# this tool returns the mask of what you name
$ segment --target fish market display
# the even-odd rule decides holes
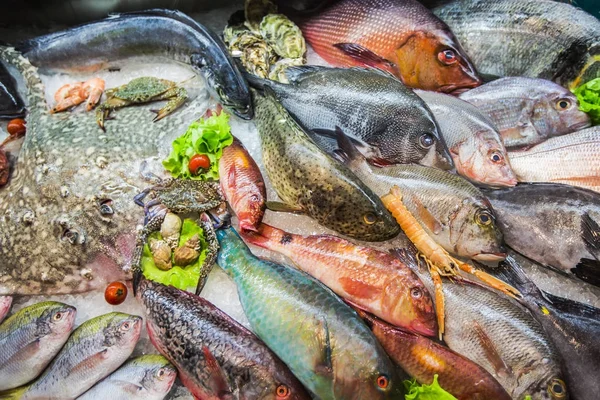
[[[403,387],[391,362],[368,328],[351,308],[336,297],[334,293],[306,274],[284,266],[256,258],[235,232],[231,229],[217,231],[221,249],[217,263],[232,277],[238,288],[240,301],[254,331],[287,365],[303,384],[319,399],[404,399]]]
[[[517,182],[515,175],[511,168],[501,137],[493,123],[474,106],[455,97],[446,94],[416,90],[416,94],[423,99],[432,112],[440,127],[441,133],[453,159],[457,172],[471,181],[488,186],[497,187],[514,186]]]
[[[177,372],[167,359],[159,355],[146,355],[131,360],[127,362],[116,371],[98,383],[93,387],[77,399],[82,400],[93,400],[103,398],[109,398],[113,400],[144,399],[142,400],[162,400],[169,392],[177,376]]]
[[[25,106],[16,87],[16,83],[13,76],[9,72],[4,64],[0,62],[0,118],[5,119],[9,119],[22,116],[25,111]]]
[[[142,324],[141,317],[116,312],[97,317],[85,322],[76,329],[60,352],[52,362],[33,383],[10,391],[0,392],[0,398],[19,400],[46,398],[69,399],[75,398],[82,394],[103,378],[118,368],[131,354],[140,335]]]
[[[289,209],[304,212],[321,224],[342,234],[355,238],[368,241],[380,241],[392,238],[399,233],[399,227],[376,195],[366,186],[346,167],[318,148],[315,144],[277,101],[273,93],[266,89],[265,96],[257,95],[256,114],[256,122],[260,137],[265,168],[272,184],[281,199]]]
[[[600,20],[572,5],[548,0],[452,0],[434,9],[434,13],[447,24],[463,46],[479,73],[493,77],[518,76],[547,79],[566,87],[572,88],[600,76],[600,63],[598,63],[598,43],[600,39]]]
[[[416,0],[341,0],[299,24],[307,41],[321,57],[331,64],[339,66],[372,66],[389,71],[397,75],[407,86],[429,90],[448,92],[460,91],[477,86],[482,82],[470,61],[448,26]]]
[[[509,152],[510,162],[517,177],[520,182],[545,182],[562,183],[589,189],[600,193],[600,127],[593,127],[580,131],[549,139],[527,150]]]
[[[484,192],[492,204],[497,215],[497,221],[504,234],[504,241],[516,251],[544,265],[556,268],[566,272],[570,271],[583,278],[600,285],[597,269],[600,262],[600,242],[598,238],[600,219],[600,195],[594,192],[570,186],[557,184],[535,184],[521,185],[511,188]]]
[[[356,142],[359,149],[372,162],[381,164],[414,163],[446,169],[451,168],[451,158],[446,149],[433,116],[423,101],[397,79],[393,76],[374,69],[354,68],[347,69],[304,66],[290,68],[285,72],[291,84],[287,85],[250,78],[251,84],[260,88],[267,86],[276,94],[278,99],[287,110],[306,130],[319,147],[331,153],[336,149],[335,128],[339,127]]]
[[[270,226],[263,223],[256,234],[250,233],[243,236],[247,242],[285,255],[300,269],[315,277],[339,295],[347,299],[355,305],[368,311],[395,325],[432,337],[436,332],[435,315],[432,302],[428,292],[413,272],[394,257],[386,253],[367,247],[354,245],[350,242],[334,236],[326,235],[305,236],[292,234]]]
[[[306,51],[306,43],[299,28],[283,14],[269,14],[264,16],[259,27],[261,34],[272,47],[279,56],[285,59],[301,59],[305,57]]]
[[[127,57],[147,55],[161,56],[184,62],[196,68],[206,79],[209,87],[220,100],[222,104],[230,109],[241,118],[250,119],[253,113],[249,88],[221,40],[214,33],[181,12],[156,9],[133,13],[116,14],[108,18],[33,39],[20,45],[19,49],[32,64],[41,69],[48,70],[64,70],[68,71],[85,68],[108,68],[121,62]]]
[[[458,97],[476,106],[479,110],[490,118],[500,133],[505,146],[509,148],[514,148],[534,145],[543,141],[550,137],[557,136],[573,132],[590,126],[590,117],[579,109],[578,99],[569,90],[548,80],[531,78],[515,77],[498,79],[463,93]]]
[[[292,399],[309,399],[309,396],[297,380],[277,357],[252,333],[236,322],[205,299],[174,288],[143,279],[137,289],[137,295],[143,305],[147,318],[147,326],[150,338],[159,351],[177,367],[181,380],[196,398],[276,399],[282,397]],[[280,396],[282,392],[288,396]]]
[[[0,296],[0,323],[1,323],[9,312],[12,304],[12,300],[13,300],[11,296]]]
[[[58,353],[69,337],[73,328],[76,312],[74,307],[59,302],[41,302],[25,308],[14,314],[0,325],[0,391],[15,388],[29,382],[37,377],[51,361],[54,356]]]

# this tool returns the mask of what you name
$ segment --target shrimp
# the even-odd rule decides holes
[[[105,87],[105,81],[99,78],[94,78],[85,82],[81,82],[66,84],[59,88],[54,97],[57,103],[54,108],[51,109],[50,113],[55,113],[63,111],[76,106],[82,103],[87,99],[86,111],[90,111],[99,102]]]
[[[426,263],[433,281],[435,290],[436,306],[440,341],[445,329],[444,319],[445,315],[444,297],[441,276],[460,276],[460,270],[479,278],[487,286],[500,291],[509,296],[517,298],[521,296],[519,291],[502,281],[468,264],[454,258],[428,235],[418,221],[405,206],[402,201],[402,194],[399,187],[393,186],[389,193],[381,198],[384,205],[393,215],[406,235],[420,252],[420,256]]]

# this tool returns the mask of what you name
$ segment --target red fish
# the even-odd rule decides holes
[[[300,24],[305,38],[317,53],[328,62],[336,66],[370,66],[385,70],[398,76],[407,86],[446,93],[463,91],[480,85],[482,81],[469,59],[448,26],[416,0],[341,0]]]

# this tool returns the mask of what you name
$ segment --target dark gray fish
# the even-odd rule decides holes
[[[224,105],[229,108],[238,116],[245,119],[251,119],[253,115],[250,92],[247,84],[220,38],[204,26],[178,11],[156,9],[141,12],[117,14],[104,19],[29,40],[17,47],[29,60],[33,65],[43,70],[65,70],[69,71],[85,68],[107,68],[123,58],[135,56],[162,56],[186,63],[198,70],[207,80],[208,86]]]
[[[357,68],[346,69],[311,66],[289,67],[285,72],[291,84],[283,84],[249,77],[251,84],[260,88],[266,85],[270,87],[284,107],[307,131],[320,148],[331,153],[337,148],[335,132],[336,126],[341,128],[356,144],[361,152],[372,162],[382,164],[411,163],[450,169],[452,162],[433,116],[425,103],[398,79],[390,74],[373,69]]]
[[[25,112],[25,106],[23,101],[17,90],[15,81],[13,77],[9,72],[5,65],[0,62],[0,118],[5,119],[3,118],[9,119],[21,116],[23,116]]]

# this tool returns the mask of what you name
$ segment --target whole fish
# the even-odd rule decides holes
[[[23,116],[25,112],[25,106],[21,97],[18,91],[14,77],[9,72],[4,64],[0,61],[0,118],[5,119],[11,119],[17,117]]]
[[[520,182],[547,182],[562,183],[589,189],[600,193],[600,127],[593,127],[587,129],[561,136],[552,138],[533,147],[528,150],[509,152],[510,162],[517,177]]]
[[[260,224],[265,213],[267,196],[265,184],[260,169],[241,142],[235,137],[233,143],[223,149],[222,156],[219,161],[219,180],[223,194],[227,202],[234,211],[238,219],[241,230],[256,230]]]
[[[1,323],[9,312],[12,304],[12,300],[13,300],[11,296],[0,296],[0,323]]]
[[[447,25],[416,0],[342,0],[326,8],[318,14],[299,24],[307,41],[322,58],[335,66],[373,66],[396,74],[407,86],[429,90],[448,92],[460,91],[477,86],[482,82],[466,54]]]
[[[570,133],[590,126],[590,119],[587,114],[579,110],[579,104],[575,95],[565,88],[548,80],[522,77],[510,77],[495,80],[472,90],[462,93],[459,97],[475,106],[484,114],[490,118],[500,133],[505,146],[511,148],[535,145],[551,137]]]
[[[379,164],[414,163],[446,169],[451,168],[452,162],[433,116],[423,101],[392,75],[374,69],[356,68],[345,69],[310,66],[287,68],[286,75],[290,81],[289,85],[257,79],[249,77],[250,84],[260,88],[270,87],[286,110],[305,128],[307,132],[320,148],[331,153],[337,148],[335,137],[335,127],[339,127],[356,142],[359,149],[370,161]]]
[[[305,236],[292,234],[262,223],[257,233],[252,232],[244,235],[244,239],[249,243],[283,254],[288,258],[300,269],[316,278],[336,293],[361,308],[376,315],[390,323],[427,336],[432,336],[437,332],[436,319],[431,297],[416,275],[396,258],[386,253],[369,247],[359,246],[348,241],[331,235],[317,235]]]
[[[311,399],[302,386],[280,359],[260,340],[252,333],[208,301],[200,297],[173,287],[142,279],[136,291],[147,316],[147,329],[152,342],[159,351],[175,365],[179,372],[180,379],[196,398],[207,399],[307,399]]]
[[[9,317],[0,327],[0,391],[15,388],[29,382],[37,377],[51,361],[54,356],[58,353],[69,337],[73,328],[76,312],[74,307],[61,303],[48,301],[35,304],[24,308]]]
[[[558,352],[549,339],[545,336],[542,328],[531,316],[528,312],[506,297],[475,284],[445,280],[443,286],[446,313],[444,341],[450,349],[466,357],[485,369],[500,383],[513,399],[525,400],[528,394],[532,400],[568,400],[568,394],[561,370],[561,362]],[[402,261],[413,266],[415,271],[430,291],[435,288],[425,265],[418,266],[412,254],[401,250],[398,254]],[[562,390],[558,392],[556,385],[560,385]]]
[[[245,119],[251,119],[253,115],[250,91],[238,68],[219,37],[204,26],[179,11],[155,9],[130,13],[116,14],[104,19],[32,39],[19,45],[18,48],[33,65],[43,70],[62,71],[108,68],[121,62],[125,57],[140,56],[162,56],[189,64],[204,76],[210,89],[221,102],[238,116]]]
[[[342,234],[365,241],[383,241],[399,234],[400,228],[375,194],[366,186],[346,167],[321,150],[317,146],[285,110],[268,87],[265,87],[265,96],[256,95],[256,117],[255,121],[261,140],[263,163],[272,184],[275,190],[288,209],[304,212],[321,224]]]
[[[509,257],[506,261],[501,263],[499,268],[494,270],[498,275],[519,290],[523,296],[520,302],[526,306],[535,318],[542,326],[562,356],[565,374],[571,397],[580,400],[594,400],[600,392],[600,382],[597,378],[597,372],[600,368],[600,349],[597,344],[597,339],[600,334],[600,309],[574,301],[552,295],[542,291],[525,275],[517,262]],[[550,389],[557,395],[562,394],[563,386],[557,383]]]
[[[416,94],[423,99],[432,112],[439,125],[441,133],[453,159],[457,172],[473,182],[493,187],[515,186],[517,182],[515,175],[511,168],[501,137],[493,122],[472,105],[453,96],[440,93],[415,90]]]
[[[237,286],[241,304],[254,331],[288,366],[293,373],[316,397],[324,400],[339,399],[404,399],[402,384],[393,365],[366,325],[361,321],[357,314],[330,290],[303,272],[255,257],[233,229],[216,231],[221,247],[217,262],[233,279]]]
[[[505,243],[518,252],[541,264],[568,272],[572,272],[582,278],[600,286],[600,275],[596,272],[600,266],[600,240],[598,236],[600,220],[600,194],[587,190],[560,184],[531,184],[517,186],[509,189],[484,191],[492,204],[497,216],[497,222],[503,232]]]
[[[392,187],[397,186],[401,189],[404,205],[419,221],[427,233],[448,252],[459,256],[490,261],[504,259],[505,250],[502,244],[502,234],[496,224],[494,212],[489,202],[479,189],[461,177],[438,169],[414,165],[397,165],[381,168],[375,168],[369,165],[344,134],[338,130],[338,141],[342,156],[350,169],[369,187],[380,197],[389,193]]]
[[[29,385],[8,391],[0,392],[0,399],[22,400],[31,399],[73,399],[82,394],[103,378],[118,368],[131,354],[139,338],[142,327],[142,317],[117,312],[113,312],[90,319],[79,326],[73,333],[62,349],[40,376]]]
[[[93,400],[103,398],[109,398],[113,400],[143,399],[146,400],[162,400],[169,392],[177,376],[177,371],[173,365],[164,357],[159,355],[150,354],[144,356],[138,357],[127,362],[116,371],[98,383],[77,399],[82,400]]]
[[[484,400],[488,399],[501,400],[511,400],[510,396],[491,374],[484,369],[467,358],[425,337],[396,328],[377,318],[358,309],[359,314],[366,322],[393,361],[400,366],[412,377],[422,384],[432,384],[434,375],[438,375],[438,381],[441,387],[460,400]]]
[[[518,76],[547,79],[571,89],[600,75],[598,44],[600,40],[600,21],[586,12],[572,5],[548,0],[454,0],[433,9],[434,13],[450,27],[468,54],[479,73],[493,77]]]

